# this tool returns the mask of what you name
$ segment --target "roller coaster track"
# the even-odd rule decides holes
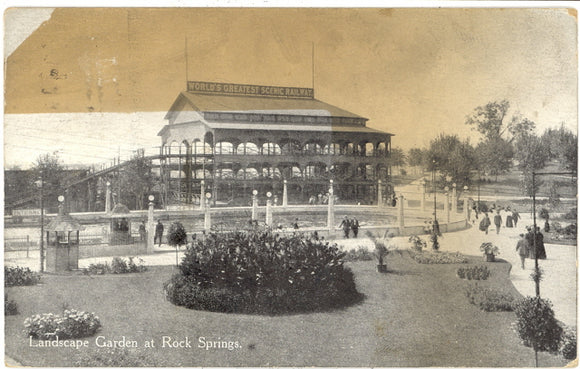
[[[67,189],[87,182],[93,179],[101,177],[118,170],[126,166],[131,162],[129,160],[108,167],[101,170],[95,171],[87,170],[88,175],[82,178],[76,178],[79,176],[71,176],[63,179],[64,187],[57,189],[45,189],[44,196],[56,195],[57,193]],[[5,198],[5,207],[17,207],[34,201],[38,199],[38,191],[34,191],[21,195],[16,198]],[[167,156],[158,154],[157,155],[145,156],[144,159],[151,160],[159,159]]]
[[[98,178],[121,169],[128,165],[132,160],[127,160],[97,171],[87,170],[87,175],[82,178],[75,178],[78,176],[72,176],[65,178],[63,182],[65,183],[62,188],[50,190],[45,188],[44,196],[53,196],[62,191],[80,185],[96,178]],[[38,200],[38,191],[32,191],[19,196],[5,199],[5,208],[13,208]],[[154,155],[142,156],[141,158],[151,161],[159,159],[176,158],[181,157],[187,159],[187,154],[156,154]],[[214,156],[211,154],[196,154],[197,157],[204,157],[208,158]]]

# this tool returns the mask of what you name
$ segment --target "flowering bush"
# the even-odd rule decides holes
[[[37,284],[40,280],[40,274],[33,272],[28,268],[16,267],[8,267],[4,266],[5,272],[5,287],[18,286],[28,286]]]
[[[485,254],[492,255],[496,256],[499,255],[499,249],[496,245],[495,247],[491,242],[483,242],[480,247],[480,251],[484,253]]]
[[[144,261],[140,258],[138,258],[138,264],[135,263],[133,257],[129,257],[127,262],[124,258],[116,257],[112,259],[111,267],[111,271],[113,274],[134,273],[143,272],[147,270],[147,268],[144,264]]]
[[[510,294],[504,293],[500,291],[488,288],[484,288],[475,284],[476,285],[469,286],[466,291],[466,295],[470,303],[477,306],[482,310],[489,312],[500,311],[513,311],[514,297]]]
[[[491,273],[487,266],[474,266],[470,267],[462,267],[457,270],[457,274],[459,278],[463,279],[474,280],[487,280]]]
[[[576,330],[572,327],[565,326],[561,339],[560,351],[563,357],[568,360],[572,360],[576,359],[577,355],[577,337]]]
[[[104,274],[111,273],[115,274],[134,273],[144,272],[148,268],[144,265],[144,261],[140,258],[137,258],[138,262],[139,263],[135,263],[134,258],[130,257],[126,260],[120,257],[114,257],[110,266],[108,263],[97,263],[95,264],[91,263],[88,268],[84,271],[86,275],[87,274]]]
[[[458,252],[454,253],[444,252],[418,252],[413,250],[409,250],[409,254],[417,263],[424,264],[454,264],[467,263],[468,261],[465,256]]]
[[[298,233],[285,237],[269,232],[233,232],[229,233],[210,233],[204,241],[197,242],[188,248],[179,267],[180,273],[164,284],[167,299],[175,304],[192,308],[216,311],[260,313],[280,313],[292,311],[309,311],[341,306],[354,302],[361,297],[356,288],[352,272],[343,266],[344,252],[340,251],[337,246],[308,238]]]
[[[416,251],[422,251],[424,247],[425,249],[427,246],[427,242],[423,240],[423,239],[416,235],[414,235],[409,238],[409,241],[412,245],[412,249]]]
[[[43,340],[59,339],[78,338],[94,335],[101,326],[99,318],[93,313],[82,312],[72,309],[70,310],[65,310],[63,316],[57,315],[50,313],[42,315],[38,314],[28,318],[24,321],[25,331],[28,336]]]
[[[522,341],[523,345],[527,347],[531,347],[536,353],[536,367],[538,366],[537,359],[537,351],[546,351],[552,353],[558,352],[560,345],[563,329],[555,317],[550,300],[537,297],[527,297],[520,300],[515,304],[514,309],[517,319],[514,325],[514,329]]]

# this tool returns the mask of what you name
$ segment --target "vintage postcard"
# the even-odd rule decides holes
[[[71,367],[559,367],[577,364],[577,226],[578,70],[577,9],[571,5],[551,8],[266,8],[12,7],[4,10],[4,345],[6,366]]]

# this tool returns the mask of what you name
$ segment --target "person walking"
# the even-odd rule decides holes
[[[355,218],[353,218],[351,222],[351,229],[353,234],[353,238],[357,238],[358,234],[359,227],[359,223],[357,219]]]
[[[528,253],[527,257],[534,260],[536,251],[534,245],[534,236],[531,225],[526,227],[527,232],[524,237],[527,243],[529,252]]]
[[[496,227],[496,234],[499,234],[502,223],[502,218],[500,214],[500,210],[497,210],[497,212],[495,216],[494,217],[494,223]]]
[[[547,258],[544,242],[544,237],[542,233],[541,232],[539,227],[536,227],[536,246],[537,258],[543,260]]]
[[[160,220],[159,219],[155,229],[154,240],[154,245],[157,239],[159,239],[159,246],[161,246],[163,233],[164,231],[164,227]]]
[[[521,261],[521,268],[525,270],[525,260],[528,255],[529,251],[528,243],[524,236],[526,235],[522,234],[524,233],[520,234],[520,238],[517,243],[516,250],[516,251],[520,257]]]
[[[340,227],[343,229],[344,234],[344,238],[349,238],[350,228],[350,220],[347,218],[349,217],[345,215],[344,219],[342,221],[339,226]]]
[[[146,230],[145,221],[142,221],[140,225],[139,224],[139,229],[140,241],[145,241],[146,239]]]
[[[491,221],[490,220],[487,212],[484,212],[484,218],[480,221],[479,228],[481,231],[485,231],[486,236],[488,234],[489,226],[491,225]]]
[[[509,207],[508,207],[506,211],[508,212],[508,215],[506,217],[506,228],[513,228],[513,216]]]
[[[514,227],[517,227],[518,220],[520,219],[520,216],[516,209],[513,209],[512,214],[513,221]]]

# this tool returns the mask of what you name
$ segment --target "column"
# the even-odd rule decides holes
[[[385,204],[383,204],[382,191],[382,182],[379,178],[378,182],[377,191],[377,203],[379,207],[381,207]]]
[[[405,200],[403,195],[399,195],[399,199],[398,204],[399,202],[398,212],[398,216],[397,218],[399,230],[399,236],[403,236],[404,234],[404,200]]]
[[[109,213],[111,210],[111,183],[107,181],[106,184],[106,188],[105,209],[105,213]]]
[[[205,181],[203,180],[201,180],[200,185],[201,186],[200,193],[200,210],[204,210],[205,206]],[[205,171],[204,174],[205,176]]]
[[[464,218],[467,220],[465,221],[470,221],[469,216],[469,200],[466,196],[463,200],[463,208]]]
[[[449,194],[450,193],[446,192],[445,197],[445,211],[447,224],[451,223],[450,222],[450,213],[449,198]]]
[[[271,192],[269,192],[267,193],[266,212],[266,225],[269,227],[273,226],[272,225],[272,203],[271,196],[272,196]]]
[[[333,233],[335,225],[334,199],[333,190],[333,181],[331,178],[328,193],[328,205],[327,222],[327,226],[329,233],[330,237]]]
[[[457,213],[458,209],[458,203],[456,187],[456,183],[453,183],[452,188],[452,211],[455,213],[453,214]]]
[[[204,209],[204,229],[206,233],[206,234],[210,232],[211,228],[211,211],[210,213],[211,203],[210,201],[211,197],[211,193],[208,192],[205,199],[202,200],[207,202]]]
[[[251,217],[252,221],[257,220],[257,215],[258,201],[257,196],[258,192],[257,190],[253,190],[252,195],[252,210]]]
[[[284,179],[283,184],[283,195],[282,206],[284,207],[288,206],[288,202],[287,187],[287,181],[288,180]]]
[[[426,211],[426,191],[425,184],[423,183],[421,191],[422,195],[421,200],[421,211],[424,212]]]
[[[148,211],[148,215],[146,239],[146,253],[148,254],[153,253],[154,239],[155,226],[154,219],[154,196],[150,194],[149,198]]]

